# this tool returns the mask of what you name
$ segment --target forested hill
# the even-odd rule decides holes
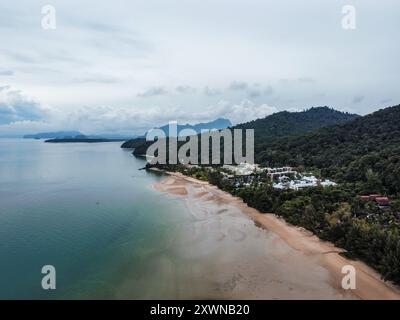
[[[284,111],[273,114],[262,119],[259,119],[238,125],[232,128],[243,129],[255,129],[255,140],[256,144],[264,143],[274,141],[278,138],[293,135],[297,135],[311,131],[321,127],[350,121],[360,116],[355,114],[345,113],[326,107],[317,107],[299,112],[292,112]],[[125,142],[122,146],[122,148],[136,148],[136,154],[144,154],[150,143],[145,143],[144,138],[142,137]]]
[[[383,191],[392,194],[400,192],[400,105],[384,109],[346,123],[322,128],[306,134],[295,137],[287,137],[268,142],[256,144],[256,162],[268,165],[289,165],[319,168],[324,176],[334,177],[340,181],[357,182],[365,182],[369,173],[370,179],[375,180],[376,186]]]
[[[255,129],[255,142],[263,142],[272,141],[279,137],[297,135],[315,130],[322,127],[337,124],[344,123],[359,117],[358,115],[342,112],[326,107],[316,107],[300,112],[292,112],[284,111],[276,113],[261,119],[256,120],[235,126],[234,128],[243,129]]]

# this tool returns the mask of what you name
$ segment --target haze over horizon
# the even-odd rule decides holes
[[[18,136],[29,133],[64,130],[77,130],[92,134],[111,133],[129,135],[140,134],[152,127],[163,125],[172,120],[191,124],[215,120],[220,117],[228,118],[235,124],[259,118],[283,110],[295,111],[325,105],[336,109],[364,115],[383,107],[399,104],[400,96],[397,85],[400,81],[399,63],[400,47],[396,36],[400,26],[398,18],[400,2],[391,0],[376,5],[376,1],[332,1],[321,6],[317,0],[307,0],[300,3],[287,0],[278,3],[270,1],[192,1],[180,2],[176,0],[125,1],[116,0],[111,7],[108,1],[87,1],[84,6],[78,1],[50,1],[56,12],[56,30],[44,30],[41,25],[43,1],[23,1],[0,3],[0,32],[2,43],[0,73],[0,136]],[[348,4],[356,7],[356,30],[344,30],[341,23],[343,6]]]

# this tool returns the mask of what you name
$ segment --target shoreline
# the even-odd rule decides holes
[[[188,192],[182,182],[195,186],[199,186],[203,188],[202,196],[206,194],[212,194],[215,199],[212,201],[224,201],[237,207],[242,213],[253,221],[256,226],[271,232],[281,239],[290,247],[296,251],[309,258],[317,265],[328,271],[330,278],[329,282],[334,289],[342,294],[347,296],[351,295],[354,298],[369,300],[392,299],[400,300],[400,292],[399,288],[392,284],[382,280],[377,272],[363,262],[356,260],[351,260],[339,254],[345,250],[334,246],[334,244],[320,240],[319,238],[303,228],[291,225],[286,222],[282,218],[270,213],[261,213],[257,210],[248,206],[241,199],[221,190],[205,181],[201,181],[191,177],[188,177],[180,173],[163,171],[153,167],[151,170],[161,172],[173,178],[173,180],[167,178],[153,186],[157,191],[166,192],[172,195],[182,197],[187,201],[189,206],[192,200],[188,196]],[[342,267],[346,265],[351,265],[355,267],[356,271],[356,290],[345,290],[341,288],[341,284],[342,278],[346,275],[341,273]]]

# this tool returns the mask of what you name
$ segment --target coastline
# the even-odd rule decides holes
[[[382,280],[377,272],[364,263],[360,261],[351,260],[339,254],[345,250],[336,247],[331,243],[323,241],[305,229],[288,224],[282,218],[270,213],[261,213],[257,210],[248,206],[241,199],[223,191],[205,181],[201,181],[191,177],[184,176],[183,174],[174,172],[164,172],[169,176],[161,182],[153,186],[156,190],[180,197],[187,201],[189,207],[197,205],[193,201],[201,201],[204,197],[209,201],[228,204],[234,206],[244,215],[252,220],[256,226],[273,233],[277,237],[297,253],[299,253],[317,266],[325,270],[329,276],[326,280],[338,296],[333,296],[329,295],[322,299],[332,299],[332,298],[376,300],[383,299],[400,299],[400,292],[398,288],[390,283]],[[341,281],[344,276],[341,272],[343,266],[350,265],[355,266],[356,272],[356,290],[345,290],[341,288]],[[196,198],[190,197],[189,190],[192,186],[200,190],[197,191]],[[285,296],[285,292],[281,292],[280,298],[284,298],[292,299],[292,295]],[[263,292],[267,298],[270,296],[268,291]],[[288,257],[283,255],[282,259],[290,260]],[[163,172],[163,171],[153,168],[152,170]],[[312,294],[311,296],[305,298],[313,298]],[[317,294],[316,290],[313,294]],[[301,296],[296,299],[303,298]]]

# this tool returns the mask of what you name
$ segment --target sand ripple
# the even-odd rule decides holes
[[[363,263],[346,259],[338,254],[342,250],[329,243],[323,242],[305,230],[289,225],[272,214],[262,214],[246,205],[239,199],[203,182],[172,172],[164,181],[155,185],[155,189],[182,199],[186,204],[190,219],[179,227],[179,236],[174,244],[180,265],[178,286],[180,294],[175,298],[283,299],[400,299],[399,289],[381,280],[378,274]],[[341,288],[342,273],[341,267],[348,264],[355,265],[357,272],[357,289],[353,291],[346,291]]]

